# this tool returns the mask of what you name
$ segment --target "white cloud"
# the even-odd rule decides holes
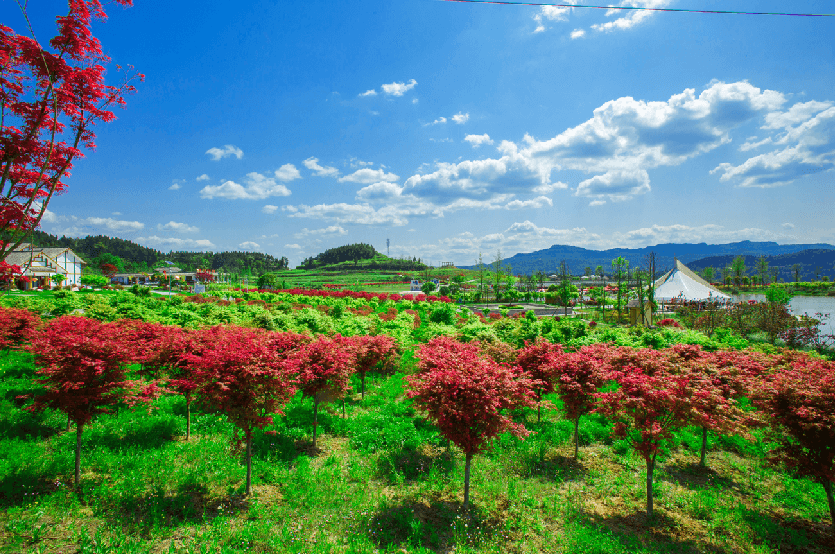
[[[605,205],[607,202],[604,200],[594,200],[589,203],[589,206],[593,207],[598,206]]]
[[[284,247],[287,248],[292,249],[296,249],[301,250],[302,248],[300,245],[296,244],[285,244]]]
[[[112,231],[136,231],[144,228],[144,224],[136,221],[124,221],[111,218],[90,217],[77,222],[94,227],[105,228]]]
[[[177,183],[175,183],[168,187],[168,190],[179,190],[181,187],[181,185]]]
[[[466,123],[469,119],[469,113],[462,113],[460,112],[455,115],[451,117],[452,121],[457,124],[462,124]]]
[[[190,233],[199,232],[199,227],[191,226],[185,223],[180,223],[171,221],[165,224],[158,224],[157,229],[161,231],[173,231],[186,233]]]
[[[793,237],[785,234],[772,232],[757,228],[750,228],[730,230],[721,225],[709,224],[698,226],[692,226],[680,224],[664,225],[655,224],[650,227],[641,228],[623,233],[614,233],[612,237],[612,243],[624,246],[651,245],[665,243],[695,243],[699,242],[716,243],[725,243],[746,240],[760,241],[765,240],[785,240]]]
[[[301,175],[298,169],[292,164],[283,164],[278,170],[274,171],[275,178],[281,181],[286,182],[301,178]]]
[[[444,124],[447,122],[447,118],[442,116],[440,117],[429,124],[425,124],[428,125]]]
[[[374,89],[370,89],[358,95],[360,97],[376,96],[377,94],[376,90]]]
[[[206,249],[216,247],[210,240],[202,239],[197,240],[193,239],[171,238],[165,238],[154,235],[147,237],[138,237],[136,241],[156,247],[164,245],[167,245],[172,248]]]
[[[604,32],[611,32],[617,30],[624,30],[629,29],[653,16],[654,12],[646,10],[617,10],[613,9],[607,11],[606,15],[609,16],[617,15],[621,17],[605,23],[592,25],[592,29]],[[624,0],[621,5],[642,8],[662,8],[668,6],[673,0]]]
[[[226,145],[222,148],[213,147],[206,151],[206,154],[210,155],[213,160],[217,161],[225,157],[234,156],[238,159],[243,158],[243,151],[239,148],[232,145]]]
[[[363,224],[367,225],[382,224],[401,226],[405,225],[408,221],[407,217],[420,210],[417,209],[400,208],[395,206],[385,206],[379,209],[374,209],[370,204],[358,204],[337,203],[333,204],[321,204],[313,206],[302,205],[296,206],[283,206],[282,210],[288,213],[288,217],[295,218],[328,219],[343,224]],[[425,208],[424,213],[430,213],[430,208]]]
[[[175,179],[173,180],[172,181],[172,185],[168,187],[168,190],[179,190],[181,187],[186,181],[183,179]]]
[[[357,192],[356,197],[359,200],[369,201],[376,200],[389,200],[400,196],[403,189],[395,183],[385,182],[381,182],[366,186]]]
[[[325,177],[335,177],[339,175],[339,170],[334,167],[324,166],[319,165],[319,161],[318,158],[312,157],[305,160],[303,163],[305,167],[314,172],[314,176]]]
[[[602,175],[595,176],[580,183],[575,195],[602,199],[606,197],[611,201],[623,201],[638,195],[650,192],[649,176],[645,170],[633,170],[629,171],[610,171]]]
[[[210,177],[206,174],[204,173],[196,178],[196,181],[206,181],[210,180]]]
[[[47,209],[45,209],[42,216],[41,221],[43,223],[59,223],[59,217],[53,212]],[[117,211],[112,215],[121,215]],[[35,208],[39,210],[41,208]]]
[[[537,209],[546,206],[552,206],[554,202],[549,198],[544,196],[540,196],[532,199],[524,201],[518,200],[514,200],[508,203],[505,208],[510,210],[527,209]]]
[[[274,196],[289,196],[292,192],[285,186],[276,182],[276,179],[285,180],[299,178],[298,171],[293,165],[287,164],[275,172],[276,178],[270,178],[256,172],[247,173],[244,186],[233,181],[226,181],[217,186],[206,186],[200,192],[201,197],[208,199],[216,198],[239,199],[255,199],[262,200]]]
[[[384,169],[375,170],[368,168],[362,168],[349,175],[339,178],[339,182],[352,182],[364,184],[368,184],[385,181],[390,182],[396,181],[400,178],[392,173],[386,173]]]
[[[766,129],[788,129],[798,124],[808,121],[815,115],[831,107],[834,103],[828,102],[809,101],[804,103],[798,103],[794,105],[788,110],[784,112],[777,111],[767,114],[765,119],[767,123],[761,128]]]
[[[276,212],[278,208],[278,206],[272,205],[266,205],[261,208],[262,213],[268,214],[272,214]]]
[[[569,7],[547,6],[542,6],[537,14],[532,18],[537,22],[537,26],[533,32],[536,33],[544,32],[546,29],[545,24],[545,20],[554,21],[567,21],[568,17],[566,16],[574,9]],[[571,3],[570,0],[564,3]]]
[[[238,247],[244,250],[255,250],[260,249],[260,245],[254,242],[250,241],[246,241],[239,244]]]
[[[367,167],[373,165],[373,162],[363,161],[353,157],[349,161],[349,165],[354,169],[358,168]]]
[[[576,39],[584,37],[586,35],[586,31],[582,29],[576,29],[570,33],[570,38],[572,39]]]
[[[417,98],[413,98],[412,101],[413,104],[415,104],[419,103],[419,99]]]
[[[759,144],[773,144],[781,148],[748,159],[742,164],[735,166],[729,163],[723,163],[716,167],[711,173],[721,172],[721,181],[737,180],[740,187],[769,188],[788,184],[803,176],[835,169],[835,107],[830,107],[820,112],[825,103],[810,102],[796,105],[786,112],[766,115],[766,129],[782,129],[782,133],[763,141]]]
[[[332,235],[337,236],[347,235],[348,233],[344,228],[338,225],[332,225],[322,229],[311,230],[304,228],[298,233],[294,234],[294,238],[300,239],[308,237],[315,237],[328,236]]]
[[[796,226],[792,223],[784,223],[780,226],[786,229],[794,229],[795,227]]]
[[[482,135],[476,135],[474,134],[468,135],[463,139],[470,143],[474,148],[478,148],[480,146],[484,144],[492,145],[495,142],[486,133]]]
[[[398,97],[402,96],[407,92],[412,89],[417,85],[417,81],[415,79],[411,79],[408,83],[396,82],[388,84],[383,84],[381,87],[385,94]]]

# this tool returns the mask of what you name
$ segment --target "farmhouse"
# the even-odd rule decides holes
[[[63,286],[79,285],[82,272],[82,266],[87,264],[69,248],[42,248],[23,242],[16,250],[7,255],[5,262],[11,265],[16,265],[20,267],[22,276],[31,278],[31,283],[22,283],[24,287],[49,288],[53,285],[51,278],[55,274],[64,276]]]

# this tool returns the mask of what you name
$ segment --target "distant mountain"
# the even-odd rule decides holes
[[[600,251],[565,245],[554,245],[549,248],[529,253],[521,253],[503,260],[504,265],[510,264],[514,274],[530,275],[540,270],[548,274],[555,273],[561,261],[565,260],[572,274],[583,275],[586,267],[590,267],[593,271],[598,265],[602,266],[606,275],[612,272],[612,260],[621,256],[629,261],[631,267],[645,267],[647,254],[655,252],[657,259],[657,269],[660,273],[673,267],[675,257],[687,265],[694,261],[716,256],[730,256],[745,255],[757,258],[762,255],[769,256],[777,256],[795,254],[804,250],[827,251],[835,251],[835,245],[825,244],[804,244],[780,245],[774,242],[761,242],[743,241],[734,243],[714,245],[704,243],[692,244],[662,244],[638,249],[618,248]],[[831,264],[827,266],[828,275],[832,273]],[[488,254],[485,265],[491,261]],[[464,267],[472,270],[475,265]]]
[[[798,266],[798,273],[801,281],[807,281],[825,276],[832,278],[835,274],[835,250],[827,249],[809,249],[787,254],[765,256],[770,272],[777,269],[777,280],[794,281],[795,277],[794,265]],[[711,267],[720,271],[731,264],[736,256],[732,255],[723,255],[719,256],[712,256],[693,261],[686,265],[691,269],[700,273],[707,267]],[[757,264],[760,256],[744,255],[747,276],[758,275]],[[773,278],[769,272],[769,281]]]

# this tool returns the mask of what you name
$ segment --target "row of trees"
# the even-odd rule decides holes
[[[749,270],[746,264],[746,256],[735,256],[730,263],[723,268],[719,269],[709,266],[702,270],[701,275],[710,282],[719,281],[725,284],[738,286],[751,284],[758,285],[766,285],[777,282],[781,272],[785,271],[785,267],[770,267],[769,261],[765,256],[761,256],[757,259],[753,268],[753,274],[749,275]],[[790,273],[795,283],[800,282],[801,275],[804,271],[803,265],[799,263],[790,265]],[[814,281],[822,280],[829,281],[827,276],[821,277],[822,267],[817,267],[814,271]]]
[[[560,346],[541,339],[518,350],[439,337],[417,348],[418,371],[407,378],[407,395],[465,455],[464,505],[469,504],[469,476],[473,456],[489,447],[491,439],[506,431],[523,438],[529,432],[513,415],[514,409],[549,407],[542,396],[555,391],[562,400],[566,417],[574,422],[577,455],[579,418],[591,412],[603,414],[614,423],[613,434],[628,441],[646,463],[647,514],[653,513],[652,481],[658,454],[677,428],[696,425],[703,430],[701,464],[705,463],[708,432],[748,436],[752,426],[769,425],[778,433],[780,446],[769,454],[769,461],[819,481],[825,488],[835,526],[832,483],[835,478],[835,370],[834,364],[791,351],[776,355],[722,351],[710,353],[688,344],[662,350],[636,349],[599,344],[566,353]],[[359,372],[364,387],[365,372],[391,367],[395,351],[394,340],[384,336],[314,338],[231,326],[192,331],[129,320],[103,324],[91,319],[64,316],[41,326],[38,318],[22,311],[4,310],[0,317],[1,346],[23,345],[35,355],[42,390],[28,409],[54,408],[65,412],[77,428],[75,478],[80,479],[80,434],[95,416],[121,404],[132,406],[169,391],[184,395],[187,407],[187,437],[190,433],[190,405],[195,398],[223,414],[244,434],[247,446],[246,494],[251,492],[251,433],[270,424],[297,389],[314,401],[313,441],[315,446],[318,404],[345,397],[351,372]],[[745,396],[760,410],[755,413],[741,410],[739,402]],[[127,369],[130,363],[142,364],[134,376]]]
[[[395,340],[388,336],[326,337],[311,338],[301,334],[272,332],[235,326],[219,326],[195,331],[132,320],[104,323],[84,317],[65,316],[54,319],[45,324],[26,310],[4,309],[0,314],[0,347],[24,346],[34,355],[41,391],[34,395],[30,410],[57,409],[67,414],[68,422],[76,424],[75,484],[80,478],[82,432],[94,417],[122,405],[130,407],[149,402],[162,393],[180,393],[186,401],[186,439],[190,436],[192,402],[197,399],[223,414],[243,433],[246,443],[246,494],[251,493],[251,447],[253,431],[269,425],[298,389],[314,401],[313,444],[316,448],[318,406],[320,402],[340,399],[350,390],[349,377],[356,372],[360,377],[364,397],[366,372],[388,367],[397,350]],[[131,364],[139,364],[139,370],[131,372]]]

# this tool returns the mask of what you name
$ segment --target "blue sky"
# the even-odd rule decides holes
[[[116,121],[98,128],[97,149],[75,165],[67,193],[53,200],[43,230],[67,235],[108,234],[163,250],[253,250],[290,258],[291,266],[330,247],[365,241],[384,253],[391,240],[391,255],[471,265],[482,251],[486,259],[565,244],[598,249],[676,242],[726,243],[741,240],[835,243],[835,18],[717,15],[454,3],[435,0],[270,2],[264,0],[244,3],[138,0],[132,9],[109,8],[110,19],[94,29],[115,64],[132,65],[147,76]],[[614,5],[731,10],[833,12],[832,2],[751,0],[631,0]],[[37,38],[52,36],[61,1],[30,3]],[[19,32],[23,27],[14,1],[1,0],[0,18]]]

